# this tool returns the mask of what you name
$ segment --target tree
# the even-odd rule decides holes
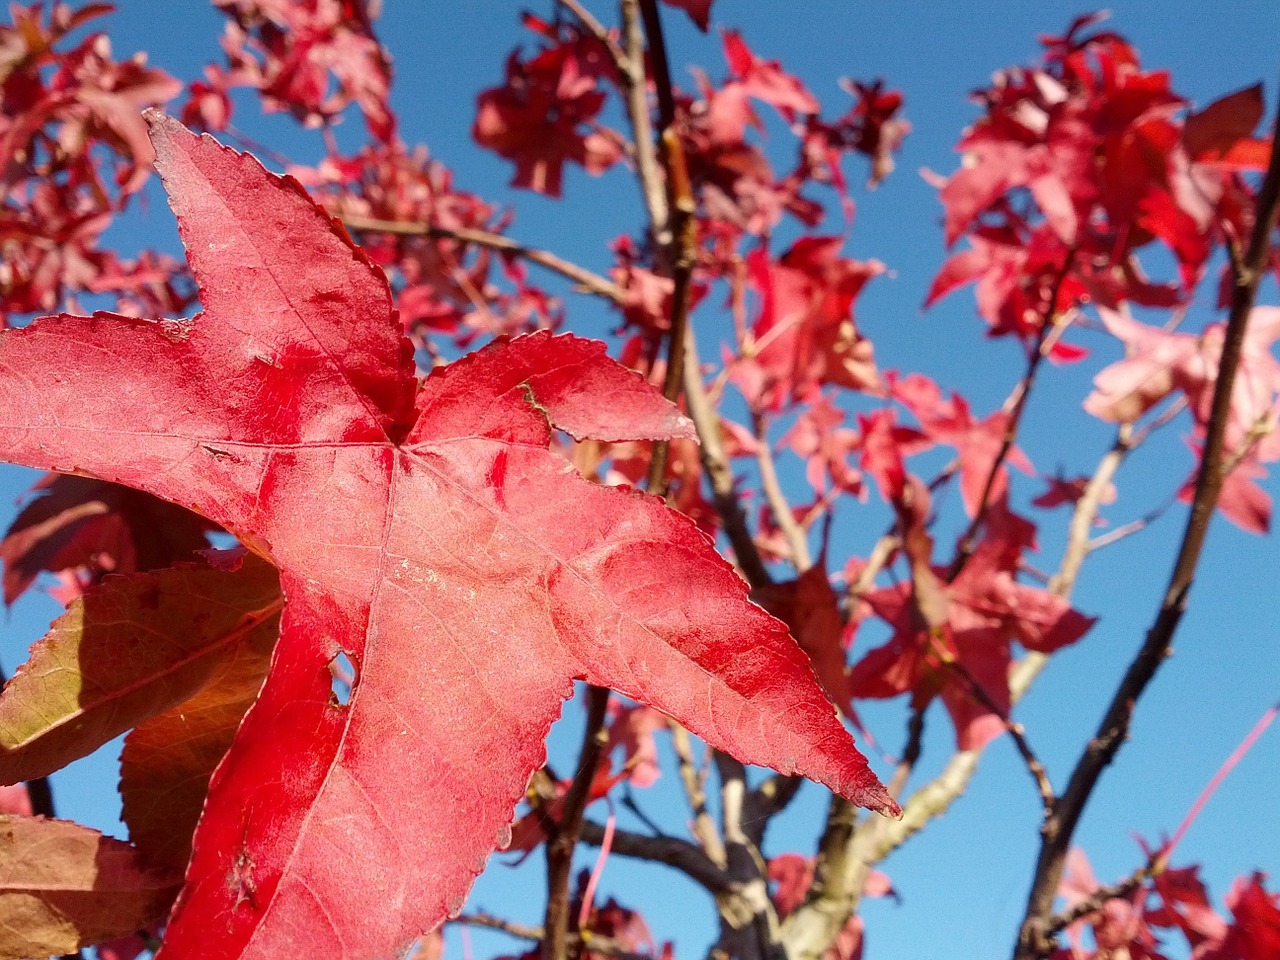
[[[990,752],[1013,747],[1040,838],[1013,955],[1266,958],[1280,951],[1280,905],[1261,872],[1240,876],[1218,908],[1177,845],[1211,792],[1277,712],[1268,710],[1172,836],[1146,837],[1116,884],[1098,884],[1076,831],[1178,631],[1214,512],[1256,537],[1270,526],[1267,465],[1275,461],[1278,308],[1255,304],[1271,272],[1280,176],[1259,84],[1194,105],[1095,14],[1041,39],[1036,62],[995,74],[958,144],[965,161],[949,176],[933,174],[945,228],[926,307],[968,296],[1010,369],[1003,403],[917,370],[886,368],[855,308],[889,268],[845,254],[855,222],[854,177],[885,181],[910,131],[903,94],[883,81],[848,81],[835,111],[744,32],[721,32],[722,64],[677,82],[666,34],[709,30],[710,2],[623,0],[613,23],[574,0],[523,17],[528,36],[477,97],[470,136],[509,167],[514,188],[556,198],[587,187],[574,170],[636,182],[644,217],[589,256],[522,244],[523,220],[474,194],[404,128],[375,3],[222,1],[222,56],[186,81],[110,50],[105,5],[15,6],[0,33],[5,190],[0,448],[10,460],[49,469],[0,544],[7,603],[42,581],[68,607],[0,696],[5,862],[0,898],[5,956],[162,946],[162,956],[430,953],[493,842],[545,866],[545,911],[536,929],[470,907],[453,924],[505,930],[548,959],[659,953],[639,912],[595,893],[605,856],[660,863],[702,886],[720,928],[714,950],[731,957],[861,956],[863,898],[893,891],[879,864],[952,807]],[[1168,513],[1173,567],[1135,654],[1114,673],[1089,665],[1103,711],[1095,732],[1052,761],[1017,705],[1058,651],[1081,649],[1111,615],[1074,602],[1076,583]],[[47,774],[125,732],[120,784],[128,843],[55,819]],[[155,165],[164,179],[190,261],[149,248],[130,258],[113,249],[107,225],[132,217]],[[1029,434],[1044,394],[1090,418],[1095,464]],[[291,114],[314,139],[280,133],[281,144],[322,158],[294,165],[241,130],[259,111]],[[578,744],[540,745],[572,677],[588,680]],[[775,838],[801,790],[801,774],[833,787],[825,813]],[[649,789],[660,772],[689,808],[654,823]],[[1139,517],[1117,491],[1135,471],[1164,503]],[[882,773],[882,787],[835,720],[837,708]],[[1211,718],[1227,693],[1206,688],[1191,707]],[[602,848],[596,871],[573,872],[582,844]]]

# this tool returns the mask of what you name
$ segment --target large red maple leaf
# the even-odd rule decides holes
[[[389,956],[456,910],[492,848],[506,837],[514,804],[544,754],[543,740],[576,676],[613,688],[667,712],[709,742],[743,760],[813,777],[865,806],[897,810],[846,733],[785,628],[746,600],[744,585],[690,522],[647,495],[590,484],[547,449],[553,425],[576,436],[610,440],[687,436],[691,426],[637,376],[607,359],[600,343],[543,335],[499,342],[418,382],[384,277],[292,179],[271,176],[254,160],[153,115],[153,141],[206,312],[191,321],[57,316],[0,335],[0,448],[10,460],[50,469],[86,472],[159,495],[216,521],[279,566],[286,605],[270,674],[212,783],[188,872],[162,951],[167,960],[308,955],[342,958]],[[331,693],[330,664],[345,653],[358,674],[346,704]]]

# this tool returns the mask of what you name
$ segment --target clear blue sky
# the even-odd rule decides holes
[[[857,192],[858,214],[846,251],[887,262],[892,275],[875,281],[859,303],[859,319],[883,367],[922,371],[969,397],[981,414],[997,406],[1018,377],[1019,355],[1009,344],[985,342],[967,290],[924,315],[918,306],[944,255],[936,198],[917,170],[954,170],[953,142],[975,114],[965,95],[1001,67],[1035,58],[1037,33],[1060,32],[1082,8],[1062,1],[882,4],[820,0],[784,5],[751,0],[717,0],[714,22],[742,28],[749,45],[799,74],[832,113],[845,107],[837,77],[884,78],[906,96],[906,115],[914,124],[893,176],[874,193]],[[1174,828],[1202,786],[1266,707],[1280,696],[1280,632],[1274,612],[1280,546],[1217,521],[1172,659],[1140,707],[1132,739],[1095,793],[1079,837],[1102,880],[1117,879],[1140,862],[1133,834],[1153,839]],[[605,243],[642,222],[635,186],[621,169],[599,180],[571,171],[563,203],[509,190],[510,166],[475,147],[468,136],[477,91],[499,81],[505,54],[527,37],[516,19],[522,5],[494,0],[448,4],[387,0],[380,31],[396,59],[395,103],[407,139],[423,142],[455,171],[457,185],[516,208],[514,236],[604,271],[610,264]],[[1039,809],[1025,771],[1007,744],[996,743],[964,799],[884,864],[903,900],[866,904],[867,960],[1006,956],[1025,897],[1035,846]],[[1076,606],[1102,620],[1080,645],[1061,654],[1018,713],[1059,787],[1157,605],[1185,514],[1177,508],[1153,528],[1091,558],[1075,596]],[[1247,84],[1265,80],[1269,114],[1276,94],[1275,6],[1262,0],[1216,5],[1173,0],[1157,4],[1116,2],[1111,26],[1133,40],[1146,66],[1170,69],[1175,88],[1199,105]],[[1175,863],[1199,862],[1219,904],[1233,877],[1259,867],[1280,880],[1280,833],[1273,796],[1280,781],[1280,732],[1271,732],[1250,754],[1183,842]],[[1112,433],[1078,411],[1093,374],[1119,352],[1098,333],[1077,338],[1096,352],[1084,365],[1050,371],[1028,414],[1023,446],[1041,471],[1089,472]],[[145,48],[154,62],[187,81],[219,53],[220,17],[200,0],[127,0],[108,22],[118,57]],[[694,887],[664,868],[635,867],[613,857],[601,892],[643,909],[657,940],[674,939],[680,960],[701,957],[713,932],[713,908]],[[1121,524],[1159,503],[1183,478],[1190,464],[1175,430],[1128,467],[1107,519]],[[61,814],[120,833],[111,749],[53,778]],[[532,923],[540,920],[539,858],[519,872],[494,864],[476,888],[470,905]],[[677,82],[687,83],[690,63],[723,74],[718,39],[699,36],[676,11],[665,10]],[[771,839],[769,852],[811,852],[825,801],[817,788],[807,788]],[[31,595],[11,611],[0,652],[8,673],[57,610],[47,599]],[[249,106],[235,120],[259,138],[303,162],[319,158],[319,141],[280,116],[258,120]],[[121,245],[177,247],[172,219],[157,195],[146,211],[116,228]],[[865,553],[885,524],[883,511],[845,509],[836,554]],[[678,828],[685,816],[671,776],[641,800],[659,821]],[[943,763],[951,748],[950,724],[938,709],[930,713],[923,776]],[[901,744],[902,710],[896,705],[867,707],[867,718],[891,750]],[[1055,567],[1067,514],[1040,514],[1043,567]],[[0,466],[0,524],[33,474]],[[610,319],[592,302],[569,299],[569,323],[601,330]],[[512,941],[473,933],[476,958],[524,949]],[[1212,317],[1207,293],[1188,316],[1193,326]],[[1040,485],[1024,479],[1014,495],[1023,510]],[[551,750],[576,743],[576,731],[557,728]],[[363,130],[357,120],[341,130],[344,145],[356,145]],[[613,14],[613,2],[588,3],[603,19]],[[524,6],[546,14],[550,0],[531,0]],[[450,934],[451,957],[460,958],[458,935]],[[1269,283],[1262,302],[1279,302]],[[571,707],[564,726],[579,722]]]

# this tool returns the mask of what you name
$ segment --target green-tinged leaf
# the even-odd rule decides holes
[[[142,723],[127,735],[121,757],[122,818],[128,827],[131,840],[151,862],[182,869],[190,858],[192,836],[203,807],[211,775],[230,747],[240,721],[257,696],[268,668],[279,627],[278,614],[261,622],[246,634],[243,641],[225,658],[217,675],[191,699]]]
[[[148,867],[134,847],[72,822],[17,816],[0,816],[0,960],[67,954],[85,946],[134,932],[163,917],[182,880],[177,872]]]
[[[275,569],[264,561],[250,555],[233,570],[184,563],[164,570],[111,578],[71,604],[0,694],[0,783],[8,784],[44,776],[93,750],[139,723],[189,699],[220,673],[246,636],[268,621],[276,622],[282,603]]]

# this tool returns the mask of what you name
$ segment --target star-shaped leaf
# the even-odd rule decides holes
[[[17,463],[95,475],[159,495],[210,518],[277,565],[286,602],[269,677],[212,780],[184,888],[167,929],[164,958],[389,957],[458,908],[488,853],[506,837],[515,802],[545,751],[543,739],[577,676],[662,709],[709,742],[741,759],[811,776],[862,804],[890,812],[897,809],[859,755],[785,628],[746,600],[745,586],[690,522],[647,494],[592,485],[547,449],[553,427],[602,440],[688,437],[692,427],[640,378],[609,360],[600,343],[542,334],[494,344],[418,382],[383,276],[293,180],[268,175],[256,161],[154,115],[151,135],[206,312],[192,321],[56,316],[0,336],[0,450]],[[345,655],[357,671],[349,701],[333,696],[330,664]]]

